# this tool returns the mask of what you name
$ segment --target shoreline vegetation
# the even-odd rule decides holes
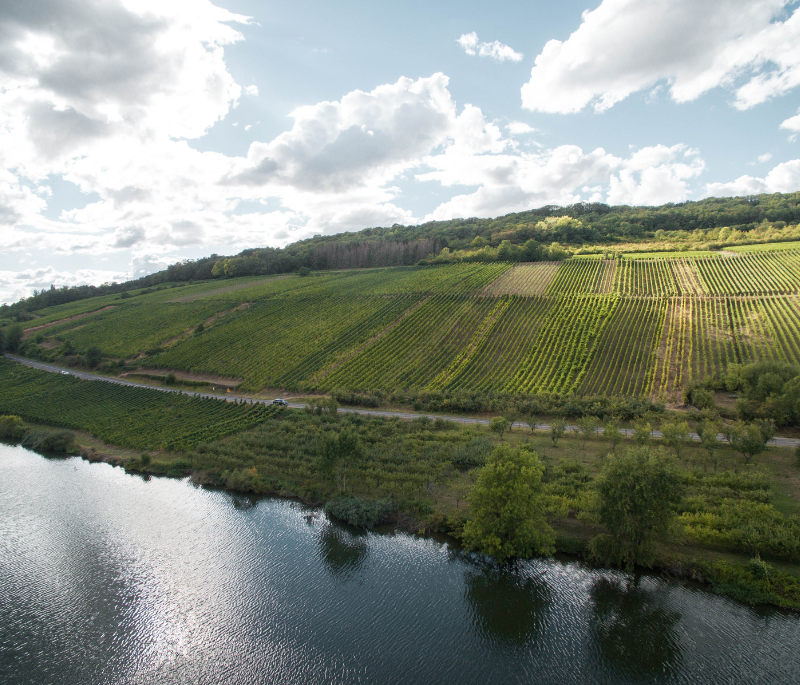
[[[106,461],[142,475],[190,476],[195,483],[254,496],[277,495],[324,507],[331,516],[367,529],[386,523],[416,534],[444,533],[476,549],[490,549],[474,535],[464,541],[465,527],[475,529],[476,496],[470,493],[485,476],[485,467],[505,451],[535,455],[533,489],[538,520],[545,533],[532,551],[567,553],[595,563],[647,567],[708,584],[715,590],[744,601],[800,610],[800,534],[799,512],[800,472],[793,449],[770,447],[749,455],[726,444],[688,441],[682,417],[669,412],[642,417],[632,438],[596,434],[601,420],[589,417],[579,420],[579,433],[563,435],[563,420],[551,418],[551,431],[509,430],[510,421],[498,416],[491,426],[459,425],[446,420],[408,420],[336,413],[335,402],[321,403],[307,410],[275,409],[230,434],[218,428],[245,417],[250,405],[214,400],[190,402],[186,397],[140,389],[141,395],[127,395],[127,389],[38,371],[3,360],[0,367],[4,387],[12,389],[14,373],[27,394],[10,407],[10,391],[0,401],[0,435],[42,452],[76,453],[91,461]],[[599,544],[617,528],[602,513],[600,494],[613,464],[639,449],[666,463],[681,496],[668,507],[670,514],[641,540],[624,533],[610,540],[648,552],[642,556]],[[139,421],[154,435],[182,427],[194,412],[202,412],[203,434],[184,433],[172,449],[156,445],[144,447]],[[40,420],[8,417],[27,404]],[[74,407],[71,421],[43,421],[55,411],[68,419],[67,402]],[[657,423],[667,438],[655,445],[648,434]],[[108,417],[84,412],[85,406],[106,407]],[[111,433],[123,414],[125,429]],[[37,405],[37,392],[48,401]],[[125,391],[117,398],[109,389]]]

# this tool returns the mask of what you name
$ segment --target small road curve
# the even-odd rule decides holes
[[[163,392],[180,393],[185,395],[229,401],[242,400],[249,403],[271,404],[272,400],[252,398],[231,393],[219,394],[184,390],[150,385],[102,375],[68,369],[6,353],[4,357],[40,370],[55,373],[65,373],[85,380],[105,382]],[[411,420],[426,417],[432,420],[439,418],[456,423],[489,426],[492,420],[471,417],[447,416],[410,412],[339,407],[338,411],[343,414],[352,413],[364,415]],[[800,447],[800,440],[792,438],[776,437],[768,444],[781,447]],[[302,403],[289,403],[288,407],[296,409],[305,409],[309,405]],[[534,430],[548,431],[551,427],[547,424],[534,424]],[[514,422],[512,428],[529,428],[528,423]],[[564,428],[568,432],[578,432],[578,426],[569,425]],[[633,429],[623,429],[619,431],[626,436],[633,436]],[[695,441],[701,440],[698,434],[691,432],[689,437]],[[651,436],[660,439],[663,435],[658,431],[652,431]],[[723,434],[716,436],[720,442],[727,442]],[[604,428],[598,428],[596,432],[601,435]]]

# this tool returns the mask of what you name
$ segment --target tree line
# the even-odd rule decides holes
[[[475,259],[530,259],[530,253],[545,255],[552,245],[579,245],[649,238],[675,231],[704,231],[726,227],[741,232],[751,231],[766,221],[779,229],[800,222],[800,192],[729,198],[710,198],[695,202],[671,203],[656,207],[611,206],[601,203],[579,203],[563,207],[552,205],[490,219],[466,218],[427,222],[419,225],[366,228],[358,232],[325,236],[319,235],[293,243],[283,248],[251,248],[232,256],[211,255],[202,259],[180,261],[159,272],[122,283],[109,283],[98,286],[53,287],[39,291],[15,304],[0,306],[0,318],[19,317],[43,308],[100,295],[119,293],[169,282],[182,282],[239,276],[293,273],[302,269],[327,269],[409,265],[439,254],[441,250],[479,252]],[[503,256],[493,256],[490,250],[499,251],[504,241]]]

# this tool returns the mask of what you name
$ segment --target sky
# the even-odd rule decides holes
[[[719,196],[800,191],[800,4],[783,0],[641,0],[486,2],[215,0],[5,0],[0,5],[0,302],[13,302],[36,289],[137,278],[180,260],[265,246],[281,246],[313,235],[468,216],[490,217],[546,205],[586,201],[649,205]]]

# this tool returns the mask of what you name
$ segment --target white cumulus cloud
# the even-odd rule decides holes
[[[517,121],[513,121],[508,124],[505,127],[511,135],[520,135],[525,134],[532,133],[537,130],[526,123]]]
[[[780,128],[796,132],[800,132],[800,111],[799,109],[798,114],[785,120],[780,124]]]
[[[668,84],[671,97],[677,102],[691,101],[713,88],[724,86],[734,88],[736,108],[745,109],[787,92],[800,83],[800,9],[796,9],[785,19],[784,13],[793,0],[604,0],[596,9],[584,12],[582,24],[566,41],[550,40],[536,59],[530,79],[522,88],[522,106],[535,111],[566,113],[577,112],[590,105],[597,111],[603,111],[638,91],[651,88],[662,81]]]
[[[776,165],[765,177],[755,177],[747,175],[742,176],[731,182],[725,183],[714,182],[706,185],[706,196],[739,196],[780,192],[796,192],[800,186],[800,158]]]
[[[488,42],[480,42],[476,32],[472,32],[467,34],[463,34],[457,41],[469,56],[475,56],[488,57],[498,61],[511,61],[518,62],[522,60],[524,56],[523,54],[514,50],[510,47],[498,41]]]

